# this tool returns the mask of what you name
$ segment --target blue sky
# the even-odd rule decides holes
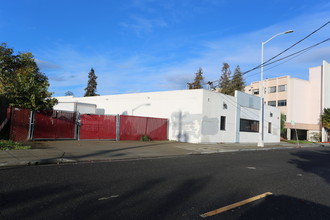
[[[276,0],[272,1],[187,0],[78,0],[20,0],[10,1],[2,0],[0,11],[0,39],[17,52],[32,52],[42,72],[48,76],[51,85],[49,90],[55,92],[54,96],[62,96],[67,91],[71,91],[77,96],[82,96],[88,80],[87,76],[92,66],[98,78],[98,93],[102,95],[182,89],[186,89],[186,82],[193,81],[194,75],[199,67],[203,68],[205,80],[210,81],[220,78],[222,62],[228,62],[233,70],[239,64],[243,72],[260,64],[261,43],[275,34],[292,29],[294,33],[277,37],[265,45],[265,59],[270,58],[304,37],[330,20],[330,4],[328,0]],[[330,40],[294,59],[265,71],[265,79],[285,75],[307,79],[309,67],[321,65],[323,59],[330,62]],[[329,38],[330,34],[330,24],[286,53],[287,55]],[[260,71],[256,71],[246,74],[246,83],[259,80]]]

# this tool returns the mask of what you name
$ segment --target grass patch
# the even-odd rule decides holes
[[[31,149],[31,146],[26,146],[18,142],[16,142],[8,140],[0,140],[0,150],[26,150]]]
[[[304,140],[299,140],[299,144],[303,144],[316,143],[314,142]],[[297,144],[298,143],[297,140],[287,140],[288,143]]]

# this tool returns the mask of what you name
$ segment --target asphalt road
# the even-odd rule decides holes
[[[204,219],[199,215],[266,192],[272,192],[273,195],[222,213],[206,218],[207,219],[330,219],[330,148],[313,148],[307,149],[228,153],[204,155],[192,155],[183,157],[100,163],[93,163],[5,168],[0,169],[0,219]]]

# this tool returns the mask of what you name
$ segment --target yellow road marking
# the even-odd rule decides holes
[[[212,216],[229,210],[252,202],[273,194],[271,192],[268,192],[246,199],[239,202],[237,202],[227,206],[214,210],[200,215],[200,216],[204,218]]]

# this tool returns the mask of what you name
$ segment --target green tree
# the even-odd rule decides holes
[[[282,113],[281,112],[281,116],[280,121],[281,119],[280,123],[281,122],[280,128],[280,132],[282,137],[285,138],[287,134],[286,135],[287,129],[285,128],[286,116],[286,115]]]
[[[97,96],[100,94],[96,94],[97,88],[97,80],[96,82],[97,76],[95,74],[94,70],[92,67],[88,75],[88,79],[89,77],[87,87],[85,89],[85,96],[84,94],[85,98],[87,96]]]
[[[71,91],[67,91],[66,93],[65,91],[65,96],[74,96],[74,93]]]
[[[235,90],[242,91],[244,91],[245,86],[245,82],[243,78],[242,73],[239,66],[238,65],[235,69],[233,77],[230,82],[230,88],[229,95],[233,95],[232,96],[235,94]]]
[[[202,84],[204,79],[203,74],[202,68],[199,68],[198,72],[196,73],[195,74],[195,78],[193,83],[188,83],[188,89],[199,89],[203,88]]]
[[[320,119],[322,126],[328,130],[330,130],[330,108],[324,108],[324,112],[323,113],[320,117]]]
[[[0,46],[0,93],[9,100],[11,106],[35,110],[50,109],[58,102],[55,98],[51,98],[52,93],[48,92],[49,85],[48,79],[44,74],[40,72],[32,54],[33,53],[21,53],[14,55],[12,49],[7,47],[6,43],[2,43]]]
[[[231,75],[231,72],[229,64],[224,62],[223,65],[222,70],[222,74],[219,80],[219,82],[220,92],[229,95],[231,92],[231,83],[230,79]]]
[[[323,114],[320,116],[320,120],[322,127],[324,127],[328,137],[328,141],[329,139],[330,123],[330,108],[324,108]]]

